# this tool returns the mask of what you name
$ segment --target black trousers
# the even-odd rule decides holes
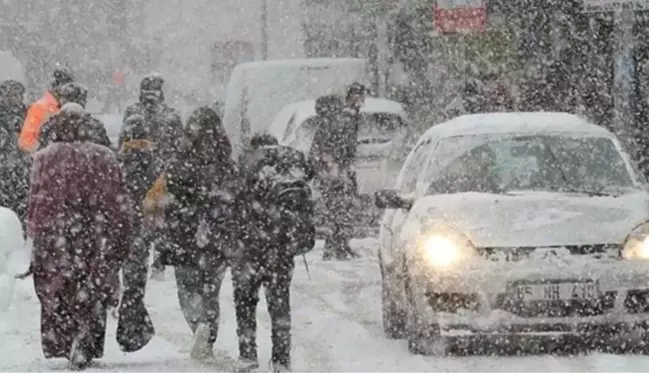
[[[200,323],[208,324],[210,330],[210,335],[209,342],[213,343],[217,340],[220,320],[220,305],[219,301],[221,285],[227,268],[227,263],[223,261],[214,262],[216,261],[209,260],[204,262],[211,263],[205,267],[190,264],[174,267],[177,287],[179,303],[185,318],[193,333]]]
[[[349,257],[351,250],[349,246],[349,241],[353,234],[354,222],[355,218],[354,203],[357,193],[357,185],[354,173],[350,173],[349,179],[338,183],[333,183],[325,184],[322,192],[324,200],[326,219],[329,232],[325,239],[325,244],[323,256],[325,259],[332,258],[340,259]]]
[[[146,289],[148,273],[148,263],[150,247],[150,242],[151,238],[146,234],[142,234],[134,238],[132,245],[132,251],[123,267],[124,292],[129,294],[128,299],[135,299],[138,301],[143,301]]]
[[[290,289],[294,267],[293,258],[277,263],[270,264],[251,261],[242,261],[232,266],[232,276],[237,324],[237,333],[239,341],[239,354],[241,359],[250,359],[257,360],[256,326],[256,310],[259,299],[259,291],[262,285],[265,287],[266,299],[271,322],[272,356],[273,363],[290,365],[291,336]]]

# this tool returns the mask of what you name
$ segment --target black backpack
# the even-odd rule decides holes
[[[312,192],[309,182],[313,179],[314,173],[311,165],[302,152],[287,146],[277,145],[273,146],[263,146],[255,150],[243,165],[243,170],[246,180],[247,188],[250,192],[253,202],[263,207],[252,213],[265,223],[264,230],[268,232],[272,242],[281,243],[291,249],[293,255],[301,255],[311,250],[315,244],[314,203]]]

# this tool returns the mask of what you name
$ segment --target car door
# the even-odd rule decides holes
[[[404,130],[406,125],[398,115],[391,113],[378,112],[376,113],[364,113],[362,122],[359,129],[358,140],[357,158],[355,163],[357,176],[359,193],[370,194],[382,189],[382,171],[381,166],[391,150],[393,140],[398,139]]]
[[[401,249],[398,244],[400,232],[408,216],[408,211],[401,209],[386,209],[381,224],[382,225],[379,249],[379,254],[382,266],[386,269],[390,270],[397,264]],[[405,162],[398,179],[396,188],[401,196],[414,196],[417,187],[417,183],[421,172],[424,171],[432,154],[431,139],[427,139],[419,143],[413,150]]]

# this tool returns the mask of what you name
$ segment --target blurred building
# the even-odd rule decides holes
[[[164,74],[168,81],[169,90],[175,90],[178,96],[187,95],[192,96],[192,100],[203,101],[212,99],[223,95],[225,81],[211,70],[215,64],[214,45],[237,41],[251,44],[255,59],[261,59],[261,22],[262,0],[222,0],[217,2],[206,0],[130,0],[129,16],[137,20],[138,28],[132,31],[131,37],[136,45],[140,43],[146,45],[148,40],[157,40],[151,47],[158,57],[156,70]],[[268,2],[269,59],[304,57],[301,23],[302,10],[300,0],[273,0]]]
[[[387,35],[386,31],[389,13],[394,3],[386,0],[349,0],[345,1],[303,0],[304,12],[303,25],[305,54],[309,57],[342,57],[365,58],[368,63],[369,74],[371,81],[369,83],[375,92],[383,94],[388,90],[389,78],[386,74],[389,70],[390,61],[387,53]]]
[[[167,78],[170,100],[185,99],[197,102],[211,101],[224,82],[212,80],[213,44],[236,40],[251,44],[256,58],[261,58],[261,0],[222,0],[217,2],[205,0],[108,0],[96,2],[80,0],[3,0],[0,15],[0,49],[10,51],[27,66],[28,83],[36,93],[47,87],[51,70],[57,64],[70,66],[80,80],[89,85],[92,94],[110,85],[115,70],[123,71],[128,90],[135,97],[138,80],[147,72],[158,71]],[[304,57],[301,0],[268,0],[269,58]]]

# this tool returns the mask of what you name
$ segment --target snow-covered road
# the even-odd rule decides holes
[[[376,261],[375,239],[356,240],[354,246],[364,257],[350,262],[321,262],[321,242],[307,258],[311,275],[310,280],[300,259],[297,263],[292,295],[293,319],[293,367],[295,371],[393,372],[398,371],[491,371],[496,372],[563,371],[608,371],[643,372],[649,367],[649,357],[594,354],[574,357],[474,357],[440,358],[413,356],[408,352],[405,341],[391,341],[383,337],[381,327],[380,298],[380,278]],[[129,355],[121,353],[115,341],[115,323],[110,324],[105,358],[94,365],[89,371],[227,371],[237,350],[232,292],[229,276],[225,280],[221,294],[222,312],[221,332],[216,345],[216,357],[224,363],[217,366],[205,366],[192,363],[188,358],[191,335],[178,306],[173,271],[168,269],[166,281],[150,281],[147,302],[158,334],[145,349]],[[47,370],[66,371],[66,361],[47,361],[41,356],[39,336],[38,305],[31,289],[31,280],[19,284],[12,307],[6,314],[0,313],[0,371],[40,371]],[[265,303],[261,296],[258,340],[263,372],[270,355],[269,319],[265,310]]]

